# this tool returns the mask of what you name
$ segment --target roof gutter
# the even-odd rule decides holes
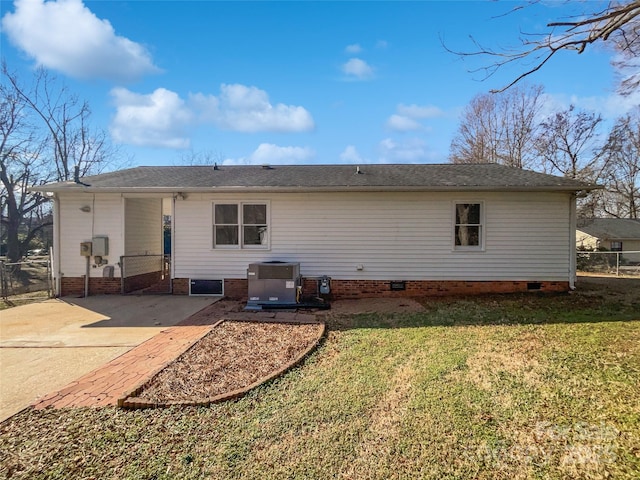
[[[30,191],[65,193],[117,193],[121,194],[132,193],[173,194],[177,192],[192,193],[242,193],[246,192],[267,193],[334,192],[463,192],[467,191],[480,192],[498,191],[503,192],[559,192],[576,193],[576,195],[583,195],[592,190],[604,188],[598,185],[577,187],[563,186],[470,186],[463,185],[459,186],[322,186],[318,187],[296,186],[271,187],[267,186],[232,186],[201,188],[203,187],[109,187],[87,186],[66,186],[59,188],[53,188],[45,186],[30,187]]]

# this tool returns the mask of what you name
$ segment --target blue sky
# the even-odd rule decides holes
[[[26,80],[38,64],[49,68],[91,105],[93,125],[109,131],[113,141],[135,165],[177,165],[192,153],[207,154],[219,163],[239,164],[382,163],[447,163],[450,142],[459,123],[460,112],[474,96],[504,85],[521,71],[523,66],[506,69],[485,81],[467,70],[490,63],[490,59],[460,59],[443,49],[441,38],[452,49],[473,50],[470,35],[489,47],[516,46],[521,32],[542,32],[546,23],[571,13],[577,2],[547,2],[504,15],[520,3],[475,1],[371,2],[273,2],[159,1],[2,0],[2,58]],[[615,95],[615,78],[608,51],[593,49],[579,55],[566,52],[527,81],[544,86],[549,109],[568,107],[569,103],[598,112],[610,121],[640,102],[638,96],[622,98]],[[586,2],[587,8],[597,9],[601,2]]]

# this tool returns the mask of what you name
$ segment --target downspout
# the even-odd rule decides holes
[[[89,295],[89,287],[90,267],[90,256],[86,256],[86,269],[84,287],[84,298],[87,298]]]
[[[175,233],[176,215],[176,194],[172,195],[171,216],[171,242],[170,265],[170,288],[172,294],[173,292],[173,280],[175,277],[175,267],[176,237]]]
[[[577,194],[573,192],[570,197],[569,238],[569,286],[572,291],[576,288],[575,284],[577,276],[576,267],[576,238],[577,221],[576,202]]]
[[[53,265],[52,265],[54,280],[54,296],[58,297],[62,296],[61,281],[62,272],[61,274],[60,243],[60,200],[58,195],[54,193],[52,197],[53,209]]]

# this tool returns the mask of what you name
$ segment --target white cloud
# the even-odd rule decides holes
[[[157,89],[152,93],[147,95],[134,93],[124,88],[116,88],[111,91],[111,95],[116,105],[116,114],[110,126],[110,132],[115,142],[143,146],[149,146],[171,148],[187,148],[190,142],[184,133],[185,128],[192,120],[192,114],[186,106],[184,101],[175,93],[162,88]]]
[[[593,111],[602,115],[605,120],[614,120],[630,111],[640,105],[640,90],[628,96],[623,96],[613,93],[606,96],[601,96],[581,97],[573,95],[544,94],[542,97],[542,108],[540,114],[541,117],[545,117],[558,111],[567,109],[571,104],[580,109]]]
[[[437,107],[429,105],[421,106],[413,104],[409,105],[399,104],[396,109],[396,113],[391,115],[388,119],[386,123],[387,128],[396,131],[402,132],[422,130],[427,128],[419,122],[419,120],[444,116],[444,112]]]
[[[2,19],[2,27],[12,43],[34,59],[39,66],[57,70],[67,75],[78,78],[102,78],[117,81],[128,81],[136,79],[146,74],[156,73],[160,71],[153,63],[151,56],[145,47],[115,33],[114,29],[108,20],[102,20],[97,17],[79,0],[60,0],[56,1],[32,0],[14,0],[15,12],[6,14]]]
[[[363,51],[362,47],[358,44],[350,44],[352,45],[348,45],[345,49],[345,52],[351,54],[357,54]]]
[[[342,65],[343,74],[344,72],[350,79],[364,80],[372,78],[374,73],[373,68],[364,61],[358,58],[352,58]]]
[[[235,165],[239,164],[243,165],[286,164],[292,164],[301,163],[310,160],[315,156],[315,152],[311,149],[307,147],[284,146],[280,146],[273,144],[264,143],[259,145],[257,149],[252,154],[247,157],[243,157],[235,159],[229,158],[224,160],[223,164],[228,165]]]
[[[309,112],[302,107],[279,104],[273,106],[269,101],[267,93],[257,88],[240,85],[222,85],[220,96],[197,93],[189,96],[188,100],[184,100],[176,93],[160,87],[150,94],[138,94],[123,88],[114,88],[111,93],[116,106],[116,114],[112,122],[110,129],[115,141],[119,143],[174,148],[186,148],[189,144],[189,140],[185,132],[187,127],[210,124],[222,129],[243,132],[294,132],[307,131],[314,128],[314,122]]]
[[[361,156],[357,150],[354,145],[348,145],[345,149],[340,155],[340,160],[345,163],[365,163],[366,161]]]
[[[418,138],[409,139],[400,143],[390,138],[386,138],[379,143],[380,159],[380,163],[416,163],[433,160],[435,158],[433,153],[428,151],[426,143],[422,140]]]
[[[199,93],[191,96],[190,101],[194,108],[199,111],[203,120],[212,122],[221,128],[234,131],[249,132],[267,131],[272,132],[296,132],[312,130],[315,125],[311,115],[304,107],[281,104],[272,105],[266,92],[255,87],[249,87],[238,84],[227,85],[222,84],[219,97]]]
[[[433,106],[429,105],[421,106],[413,104],[409,105],[399,104],[397,107],[398,114],[412,118],[416,119],[429,118],[434,118],[443,116],[444,112],[440,108]]]
[[[386,49],[388,46],[388,42],[384,40],[378,40],[376,43],[376,48],[381,49]]]
[[[390,129],[396,131],[414,131],[422,129],[424,126],[417,121],[409,117],[396,114],[392,114],[388,119],[386,125]]]

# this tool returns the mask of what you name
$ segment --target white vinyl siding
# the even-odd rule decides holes
[[[157,255],[163,253],[162,218],[162,199],[158,198],[125,198],[125,255]]]
[[[562,193],[392,193],[388,192],[368,193],[348,193],[234,194],[222,195],[190,194],[187,200],[176,200],[175,219],[174,267],[176,278],[245,278],[248,263],[275,260],[300,262],[302,274],[307,276],[328,275],[336,279],[407,280],[487,280],[568,281],[571,246],[576,239],[570,237],[570,195]],[[212,249],[211,203],[258,202],[266,198],[270,201],[270,250]],[[483,220],[484,252],[452,250],[452,206],[454,202],[482,203],[484,211]]]
[[[115,275],[120,276],[118,264],[124,248],[122,225],[122,212],[123,208],[122,199],[119,195],[97,194],[74,194],[61,196],[59,201],[60,217],[60,224],[59,229],[61,237],[60,248],[60,257],[61,273],[67,277],[78,277],[86,274],[86,258],[80,255],[80,242],[91,241],[94,236],[105,236],[109,238],[109,255],[105,257],[110,265],[115,266]],[[89,268],[90,276],[102,276],[102,268]],[[81,211],[81,207],[90,207],[88,212]]]

